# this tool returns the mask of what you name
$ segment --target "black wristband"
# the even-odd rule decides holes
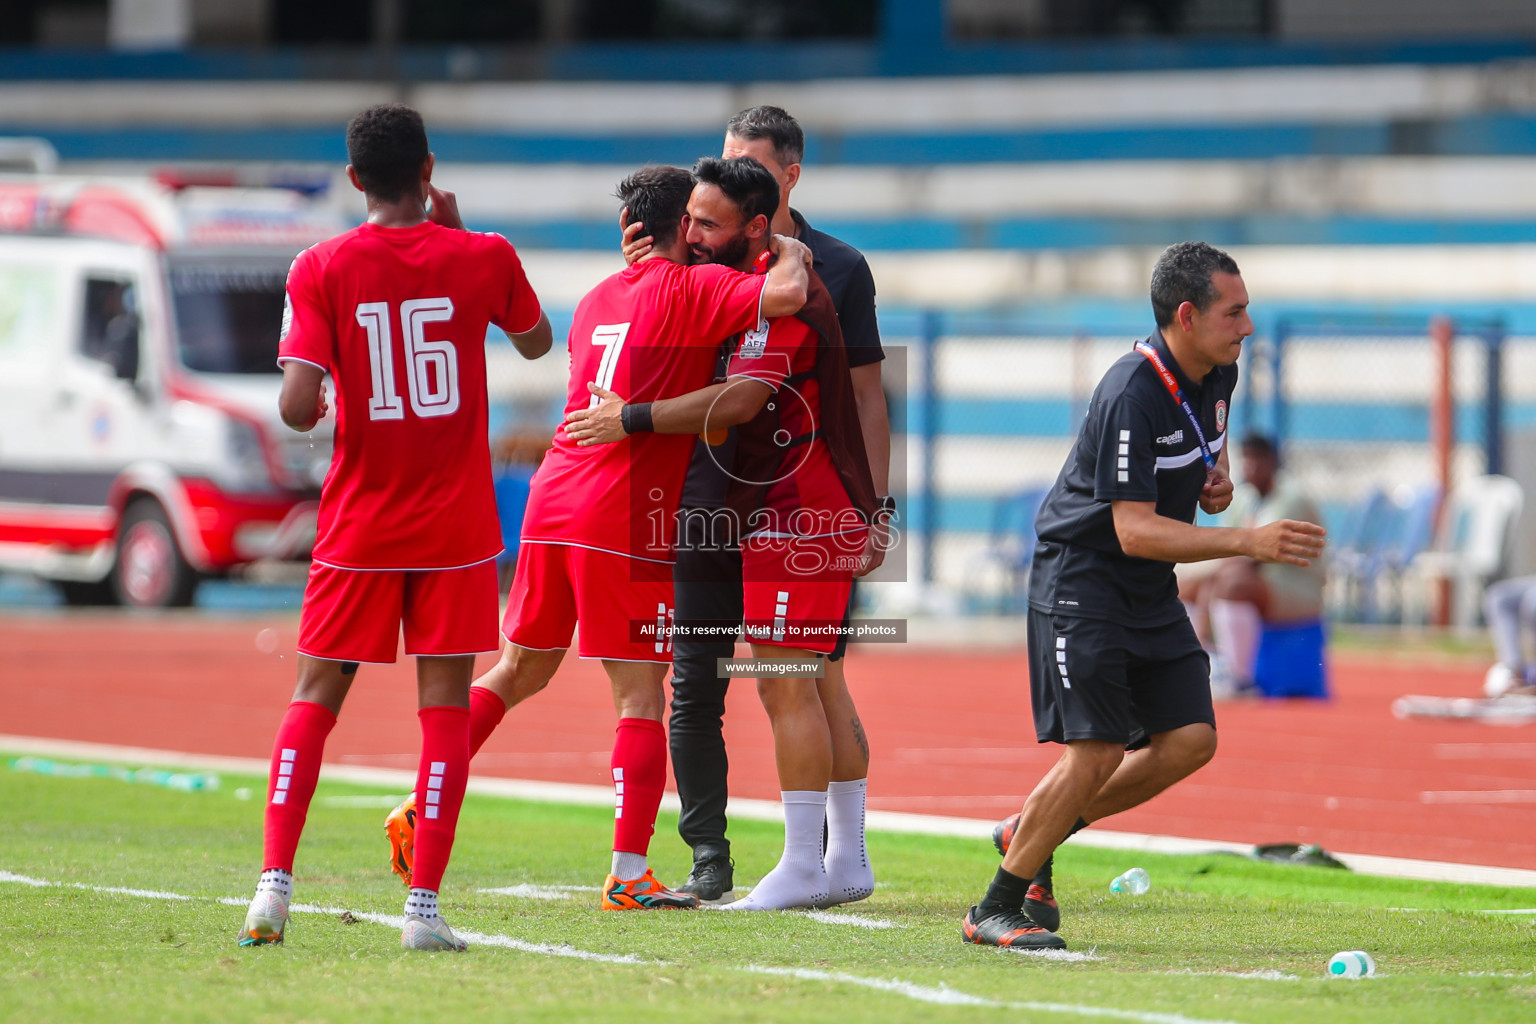
[[[621,410],[621,425],[627,434],[653,431],[652,412],[652,403],[648,403],[625,404]]]

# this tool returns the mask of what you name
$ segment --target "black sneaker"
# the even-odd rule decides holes
[[[1059,907],[1053,895],[1052,887],[1053,858],[1048,858],[1029,886],[1024,904],[1024,911],[1033,922],[1050,932],[1059,930],[1061,917]]]
[[[1021,813],[1016,813],[1001,821],[995,826],[992,832],[992,841],[1000,855],[1005,855],[1017,831],[1021,817]]]
[[[733,876],[734,863],[727,855],[710,851],[695,860],[686,883],[677,887],[676,891],[696,896],[702,903],[717,904],[734,901]]]
[[[1053,857],[1049,857],[1031,882],[1023,909],[1035,923],[1050,932],[1056,932],[1060,926],[1060,910],[1053,894]],[[1018,829],[1021,814],[1016,813],[996,824],[992,833],[992,840],[1000,855],[1005,855]]]
[[[1064,949],[1067,945],[1061,937],[1041,927],[1019,911],[1003,911],[977,921],[978,907],[972,906],[962,922],[962,938],[967,943],[1014,949]]]

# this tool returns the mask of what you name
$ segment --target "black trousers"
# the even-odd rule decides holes
[[[728,855],[726,808],[728,795],[728,758],[721,729],[729,680],[718,676],[717,659],[734,656],[736,631],[743,618],[741,553],[716,518],[684,511],[680,516],[674,573],[674,613],[676,624],[692,633],[707,628],[713,635],[704,639],[689,635],[674,639],[672,693],[669,738],[673,769],[682,807],[678,834],[693,848],[705,847]]]

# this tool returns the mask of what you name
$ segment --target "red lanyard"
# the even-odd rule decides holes
[[[1135,349],[1151,363],[1174,400],[1181,407],[1194,430],[1208,474],[1216,472],[1217,467],[1216,459],[1205,437],[1199,419],[1174,376],[1164,362],[1154,346],[1144,341],[1136,343]]]

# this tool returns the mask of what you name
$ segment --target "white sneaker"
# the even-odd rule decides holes
[[[243,926],[237,936],[238,943],[241,947],[268,944],[281,944],[284,940],[284,931],[289,918],[288,900],[275,890],[264,890],[256,893],[250,904]]]
[[[406,917],[401,939],[402,948],[431,951],[465,951],[468,947],[467,943],[457,937],[442,916],[429,919],[418,915],[411,915]]]

